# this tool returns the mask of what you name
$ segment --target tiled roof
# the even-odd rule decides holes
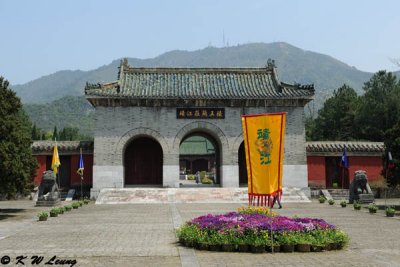
[[[207,138],[200,136],[192,136],[187,139],[181,143],[179,150],[180,155],[211,155],[215,154],[215,150],[214,146]]]
[[[122,60],[117,81],[103,84],[87,84],[85,88],[85,95],[95,97],[120,98],[153,99],[289,99],[312,99],[314,93],[314,89],[313,85],[304,85],[296,84],[292,85],[280,82],[277,77],[273,61],[269,61],[268,65],[264,68],[134,68],[129,66],[126,60]]]
[[[313,142],[306,142],[306,149],[307,153],[343,153],[344,145],[346,145],[346,152],[349,153],[380,153],[380,154],[384,152],[384,142],[354,142],[348,141],[350,142],[342,141],[315,141]]]
[[[79,152],[81,147],[83,151],[84,152],[89,152],[93,153],[93,145],[94,145],[93,141],[57,141],[57,147],[60,154],[65,153],[75,152]],[[53,151],[54,146],[55,142],[53,141],[34,141],[32,145],[32,150],[33,154],[38,153],[52,153]]]

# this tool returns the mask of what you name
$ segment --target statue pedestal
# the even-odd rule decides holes
[[[60,199],[56,199],[58,200],[39,200],[37,201],[35,206],[49,207],[58,206],[59,206],[61,202]]]
[[[369,204],[374,202],[374,196],[375,195],[367,193],[369,194],[361,194],[360,193],[358,202],[364,204]]]

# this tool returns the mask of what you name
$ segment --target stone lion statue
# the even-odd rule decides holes
[[[60,197],[59,189],[56,181],[56,177],[54,175],[53,171],[49,170],[42,173],[42,180],[40,185],[39,188],[38,196],[38,200],[46,200],[51,201],[58,200]]]
[[[359,195],[362,194],[366,194],[370,193],[368,190],[368,179],[366,173],[366,171],[362,170],[356,170],[354,174],[354,178],[350,185],[349,190],[349,203],[352,204],[355,200],[359,200]]]

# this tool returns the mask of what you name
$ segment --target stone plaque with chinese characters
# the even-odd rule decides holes
[[[177,108],[177,119],[224,119],[225,117],[225,112],[224,108]]]

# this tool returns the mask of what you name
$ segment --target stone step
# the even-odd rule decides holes
[[[44,200],[40,200],[36,201],[36,202],[35,206],[46,207],[50,207],[59,206],[61,202],[60,200],[54,200],[50,201]]]
[[[95,204],[108,204],[141,203],[233,203],[247,203],[248,201],[247,188],[134,188],[108,189],[107,188],[101,190]],[[306,195],[301,189],[291,188],[283,188],[282,203],[297,202],[310,202],[309,198]]]
[[[329,194],[331,195],[332,199],[337,200],[348,200],[349,198],[349,190],[347,189],[328,189]]]

